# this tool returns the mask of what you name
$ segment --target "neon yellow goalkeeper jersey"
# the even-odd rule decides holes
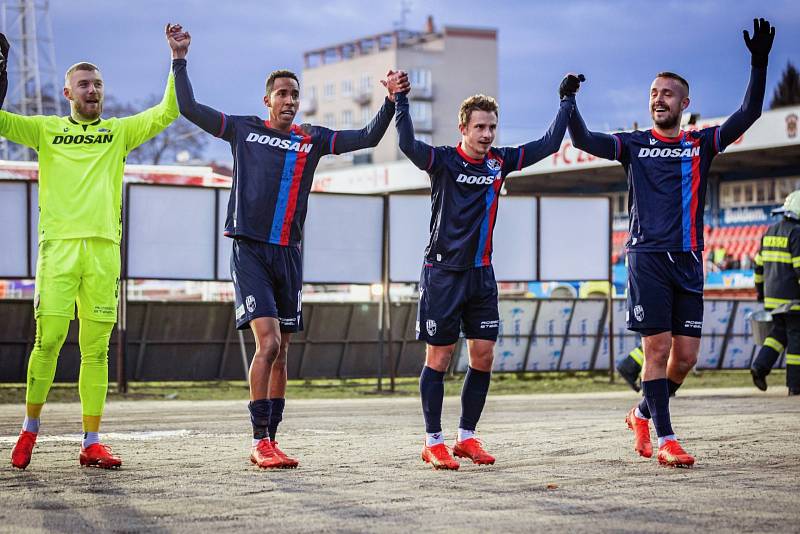
[[[89,123],[78,122],[71,117],[45,116],[26,116],[0,111],[0,135],[13,142],[27,146],[37,151],[39,156],[39,241],[76,238],[99,237],[120,243],[122,228],[122,183],[126,157],[134,149],[157,135],[178,117],[179,113],[172,74],[170,74],[163,99],[159,104],[135,115],[123,118],[98,119]]]

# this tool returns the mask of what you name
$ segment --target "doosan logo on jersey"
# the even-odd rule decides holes
[[[639,158],[650,157],[700,157],[700,147],[697,146],[689,148],[648,148],[644,147],[640,148],[638,155]]]
[[[464,174],[459,174],[455,182],[461,183],[482,185],[487,184],[492,184],[496,180],[496,176],[468,176]]]
[[[281,139],[277,137],[273,137],[266,135],[261,135],[255,132],[251,132],[246,139],[247,142],[256,142],[260,144],[267,145],[297,152],[301,152],[310,153],[314,143],[307,143],[293,142],[289,139]]]
[[[109,134],[97,135],[92,134],[76,135],[55,135],[53,138],[52,144],[97,144],[110,143],[113,139],[113,134],[107,133]]]

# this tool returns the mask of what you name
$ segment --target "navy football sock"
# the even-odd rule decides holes
[[[669,409],[669,389],[668,380],[665,378],[655,380],[643,381],[642,386],[649,410],[652,417],[653,423],[658,437],[670,436],[674,434],[671,425]]]
[[[437,371],[425,365],[422,371],[419,384],[421,400],[426,429],[426,433],[437,433],[441,432],[441,416],[444,393],[444,379],[445,373]]]
[[[251,402],[248,405],[250,413],[254,439],[259,440],[264,439],[267,435],[267,431],[270,419],[270,402],[266,399],[259,399]]]
[[[638,407],[640,412],[645,418],[650,419],[651,415],[650,409],[647,404],[647,400],[644,396],[640,402]],[[677,383],[667,378],[668,383],[668,387],[669,397],[674,396],[675,392],[679,389],[682,384],[681,383]]]
[[[274,398],[269,400],[271,407],[268,428],[269,437],[271,441],[275,441],[278,426],[281,421],[285,405],[285,398]]]
[[[461,399],[462,411],[459,426],[460,429],[474,431],[480,418],[490,386],[491,372],[480,371],[473,368],[469,367],[465,376],[461,394]]]

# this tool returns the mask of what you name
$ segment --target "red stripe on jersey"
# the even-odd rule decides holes
[[[672,143],[676,143],[681,141],[684,136],[684,132],[680,131],[678,136],[674,137],[667,137],[659,134],[655,129],[651,129],[650,132],[652,136],[659,140],[663,142]]]
[[[221,115],[221,124],[220,129],[216,136],[217,138],[222,137],[225,131],[226,125],[226,117],[224,113],[220,113]]]
[[[456,148],[458,154],[466,161],[470,163],[478,165],[483,163],[484,159],[480,159],[480,160],[472,158],[466,154],[466,152],[462,149],[460,141]]]
[[[280,244],[285,246],[289,244],[289,240],[291,233],[291,229],[297,206],[297,201],[304,169],[307,159],[308,154],[301,150],[298,151],[293,173],[292,182],[290,190],[282,229],[281,230]],[[311,142],[311,136],[305,135],[300,142],[301,146]]]
[[[692,250],[696,250],[698,245],[697,230],[697,215],[699,199],[699,192],[701,180],[700,177],[700,165],[701,159],[698,151],[698,155],[692,157],[691,177],[692,175],[691,192],[690,215],[691,224],[690,233],[690,242]],[[696,137],[693,141],[693,147],[700,147],[700,139]]]
[[[489,223],[486,242],[483,255],[482,265],[487,266],[491,264],[491,257],[493,237],[493,233],[499,201],[500,191],[503,179],[496,179],[492,185],[495,194],[489,214]]]

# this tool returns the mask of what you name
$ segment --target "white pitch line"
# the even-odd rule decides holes
[[[191,431],[182,429],[180,430],[152,431],[126,432],[110,432],[101,434],[104,440],[112,441],[144,441],[157,440],[176,437],[183,437],[195,434]],[[41,436],[37,438],[37,443],[48,442],[73,442],[81,440],[82,434],[77,433],[73,434],[66,434],[51,436]],[[6,443],[11,444],[16,443],[17,437],[0,437],[0,443]]]

